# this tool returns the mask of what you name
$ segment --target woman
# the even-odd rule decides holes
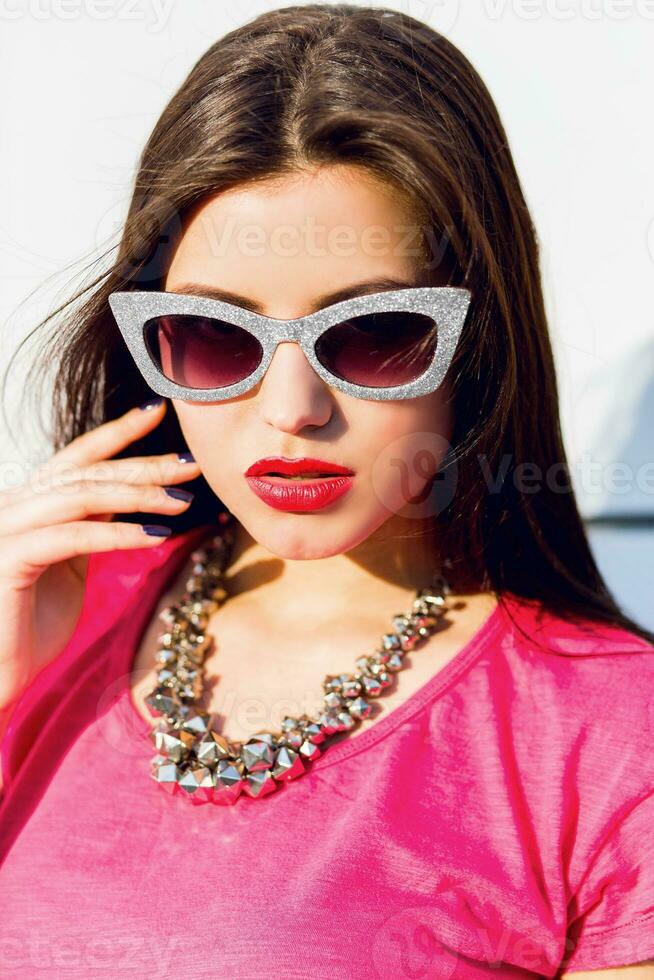
[[[446,39],[411,17],[385,10],[317,4],[269,11],[211,46],[164,111],[144,149],[117,257],[55,337],[40,364],[56,363],[54,455],[25,487],[2,495],[3,711],[0,900],[4,965],[13,975],[90,977],[98,973],[252,977],[553,976],[654,976],[651,709],[654,638],[620,611],[593,562],[567,474],[534,232],[497,111],[476,71]]]

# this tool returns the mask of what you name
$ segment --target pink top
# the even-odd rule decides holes
[[[233,806],[194,805],[164,792],[148,775],[155,749],[126,685],[137,643],[166,584],[212,526],[206,525],[143,549],[93,554],[82,616],[69,645],[25,693],[14,710],[0,750],[5,783],[0,813],[0,976],[39,978],[149,977],[328,978],[554,977],[562,969],[591,969],[631,963],[654,956],[654,648],[630,632],[591,625],[586,632],[510,594],[458,655],[400,706],[384,714],[371,727],[327,748],[306,774],[261,800],[243,797]]]

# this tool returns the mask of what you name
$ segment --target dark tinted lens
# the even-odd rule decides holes
[[[355,384],[368,387],[384,387],[397,386],[411,382],[421,375],[432,361],[437,344],[437,327],[432,317],[420,313],[391,311],[359,315],[329,328],[316,340],[315,351],[320,363],[338,377]]]
[[[262,356],[262,348],[256,337],[240,327],[219,319],[185,314],[170,314],[152,318],[144,324],[144,334],[146,345],[157,366],[167,378],[181,385],[196,389],[207,389],[229,386],[248,377],[260,363]]]

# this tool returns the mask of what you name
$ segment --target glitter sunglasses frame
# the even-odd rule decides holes
[[[302,317],[286,320],[271,318],[220,300],[189,294],[150,290],[114,291],[107,297],[110,307],[127,346],[144,379],[155,393],[170,398],[192,401],[220,401],[240,395],[254,387],[266,372],[278,343],[290,341],[299,343],[315,372],[329,385],[353,397],[376,400],[395,400],[415,397],[433,392],[440,386],[452,361],[471,298],[471,291],[462,287],[440,286],[436,287],[410,287],[367,294],[337,302]],[[356,316],[379,312],[402,312],[407,311],[428,315],[436,322],[437,342],[433,358],[420,377],[396,386],[371,387],[355,384],[331,373],[317,358],[314,347],[317,338],[329,328]],[[248,331],[258,339],[263,351],[260,363],[246,378],[227,386],[200,389],[183,386],[166,377],[152,358],[146,344],[144,330],[146,322],[155,316],[182,314],[221,319]]]

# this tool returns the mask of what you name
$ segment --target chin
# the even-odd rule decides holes
[[[346,525],[342,513],[330,520],[327,514],[286,512],[273,514],[274,520],[270,518],[262,522],[260,519],[250,520],[235,515],[252,537],[263,547],[280,558],[291,560],[315,560],[345,553],[365,540],[383,521],[359,523]]]

